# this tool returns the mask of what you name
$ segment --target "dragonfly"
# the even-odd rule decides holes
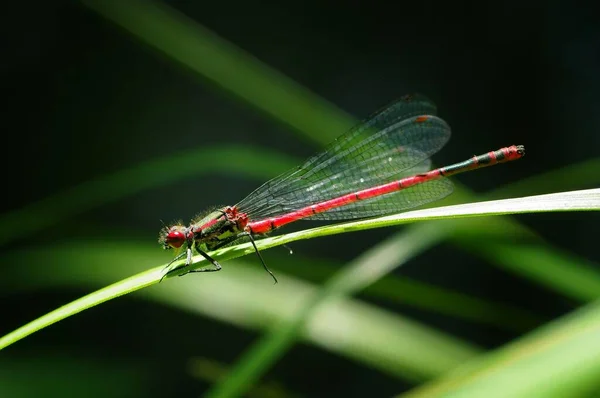
[[[250,241],[263,267],[277,284],[277,279],[268,267],[256,245],[255,240],[297,220],[354,220],[388,215],[415,208],[443,198],[452,193],[454,184],[446,177],[473,170],[519,159],[525,155],[524,145],[514,145],[488,152],[448,166],[431,169],[430,157],[441,149],[449,140],[451,133],[449,125],[437,115],[437,109],[433,102],[421,93],[403,96],[370,116],[339,137],[323,151],[308,159],[305,163],[266,182],[235,205],[218,208],[192,220],[188,226],[181,223],[164,226],[159,235],[159,242],[164,249],[175,249],[181,251],[165,268],[165,272],[175,262],[185,257],[185,263],[165,273],[163,277],[191,265],[193,253],[198,253],[211,264],[206,267],[187,271],[179,276],[194,272],[212,272],[222,270],[221,265],[207,253],[244,240]]]

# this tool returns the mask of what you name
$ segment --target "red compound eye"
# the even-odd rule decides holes
[[[165,238],[165,246],[169,246],[173,248],[179,248],[185,243],[186,239],[185,232],[175,227],[170,230],[167,234]]]

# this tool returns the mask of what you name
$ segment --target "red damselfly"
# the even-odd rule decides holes
[[[459,173],[521,158],[524,154],[524,146],[509,146],[474,157],[459,163],[431,170],[429,157],[443,147],[450,137],[450,126],[436,115],[436,106],[425,97],[417,94],[405,96],[379,111],[334,141],[325,151],[310,158],[303,164],[265,183],[236,205],[218,209],[194,220],[187,226],[180,224],[164,227],[158,240],[165,249],[185,249],[166,268],[179,259],[186,257],[185,266],[190,266],[194,250],[208,260],[212,266],[188,272],[208,272],[221,270],[220,264],[206,253],[243,239],[249,239],[266,271],[278,282],[267,266],[255,244],[254,237],[264,235],[289,223],[299,220],[345,220],[387,215],[414,208],[445,197],[452,192],[452,183],[444,178]],[[165,276],[181,267],[166,272]]]

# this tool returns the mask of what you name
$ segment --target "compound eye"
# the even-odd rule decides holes
[[[171,230],[169,230],[165,238],[165,247],[176,248],[180,248],[184,244],[186,240],[186,236],[184,231],[174,226]]]

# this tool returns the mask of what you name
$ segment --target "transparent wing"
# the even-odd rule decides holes
[[[404,210],[411,209],[444,198],[453,192],[453,185],[451,181],[447,179],[440,179],[427,182],[399,191],[362,201],[355,202],[345,206],[332,209],[326,212],[317,214],[301,220],[345,220],[388,215],[398,213]]]
[[[450,136],[450,128],[444,121],[434,115],[436,109],[432,102],[420,95],[404,97],[378,112],[337,139],[324,151],[307,160],[304,164],[265,183],[239,203],[238,208],[255,220],[284,214],[320,202],[363,189],[387,183],[408,176],[428,171],[430,164],[427,159],[447,142]],[[436,184],[428,183],[419,188],[415,187],[335,209],[316,215],[311,219],[346,219],[383,214],[417,206],[447,195],[452,191],[448,181]],[[359,215],[359,209],[366,212]],[[425,186],[431,187],[427,192]]]

